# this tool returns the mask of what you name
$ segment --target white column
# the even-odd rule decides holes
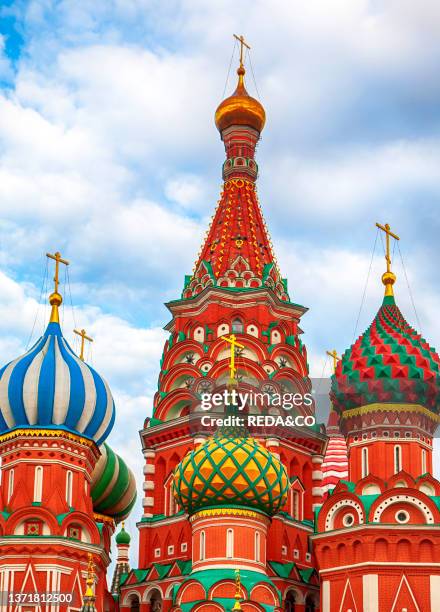
[[[431,612],[436,612],[434,611],[440,610],[440,575],[430,575],[430,598]]]
[[[331,612],[330,603],[330,581],[326,580],[322,582],[322,612]]]
[[[152,509],[154,505],[154,482],[153,478],[155,471],[154,461],[156,452],[154,450],[144,450],[144,455],[146,463],[144,466],[144,471],[145,479],[143,484],[144,496],[142,502],[143,510],[143,517],[149,517],[153,516]]]
[[[363,612],[378,612],[379,608],[378,601],[379,601],[378,594],[378,574],[368,574],[363,576]]]

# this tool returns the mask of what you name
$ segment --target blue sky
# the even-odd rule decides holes
[[[150,411],[168,314],[163,303],[180,295],[184,275],[191,270],[220,191],[223,148],[212,117],[221,99],[233,46],[232,33],[243,33],[252,45],[251,57],[261,99],[267,111],[267,122],[258,151],[260,199],[283,274],[288,277],[291,299],[311,308],[302,321],[313,374],[321,375],[326,348],[343,350],[352,342],[375,239],[375,221],[389,222],[401,236],[401,248],[422,331],[435,347],[440,344],[437,320],[440,304],[439,282],[440,118],[440,8],[436,0],[336,1],[226,0],[220,2],[133,0],[58,1],[0,2],[0,350],[4,363],[24,349],[36,319],[34,335],[44,327],[47,310],[38,304],[45,268],[44,253],[58,249],[71,260],[70,277],[75,314],[65,306],[64,334],[74,343],[72,331],[75,321],[94,335],[92,361],[108,380],[116,398],[119,419],[109,442],[124,453],[141,478],[141,456],[137,431]],[[357,332],[368,326],[381,300],[382,246],[379,240]],[[398,302],[410,322],[417,322],[400,262],[396,259]],[[131,433],[128,448],[125,439],[128,423]],[[255,95],[252,79],[248,78],[248,90]]]

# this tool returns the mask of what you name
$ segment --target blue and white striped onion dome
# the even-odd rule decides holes
[[[114,424],[115,408],[113,397],[107,384],[98,373],[75,354],[64,338],[58,322],[50,322],[44,334],[28,352],[3,367],[0,371],[0,435],[17,428],[58,429],[65,430],[95,441],[98,446],[107,438]]]

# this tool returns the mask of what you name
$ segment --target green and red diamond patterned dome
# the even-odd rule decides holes
[[[339,412],[374,403],[405,403],[422,405],[438,414],[440,405],[440,376],[439,372],[440,358],[436,352],[419,333],[409,325],[396,304],[393,296],[386,296],[381,307],[371,325],[343,355],[332,378],[331,399],[335,409]]]

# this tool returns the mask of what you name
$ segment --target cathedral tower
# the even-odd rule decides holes
[[[62,612],[68,609],[80,609],[86,586],[87,569],[94,565],[93,584],[88,585],[89,594],[100,611],[111,612],[115,604],[107,590],[106,571],[109,564],[110,541],[116,522],[129,513],[136,496],[133,473],[121,461],[119,474],[111,467],[112,492],[111,499],[100,499],[101,505],[95,503],[93,496],[103,488],[103,476],[100,469],[103,445],[113,426],[115,415],[114,401],[107,383],[94,369],[74,353],[62,334],[59,317],[59,307],[63,299],[58,290],[58,266],[69,263],[57,253],[49,256],[56,261],[54,292],[50,296],[51,314],[49,323],[42,337],[24,354],[0,369],[0,454],[1,458],[0,521],[0,591],[10,597],[21,597],[24,604],[40,604],[36,608],[25,605],[23,609],[46,610],[46,602],[37,598],[48,592],[60,594],[60,603],[48,604],[47,609]]]
[[[433,612],[440,609],[440,539],[439,482],[432,475],[432,442],[439,420],[440,392],[439,355],[405,320],[395,301],[393,288],[396,278],[391,269],[389,240],[398,238],[387,225],[378,225],[387,235],[386,270],[382,278],[385,288],[383,303],[369,328],[341,357],[332,380],[332,402],[340,417],[341,428],[346,437],[349,451],[349,480],[340,480],[320,510],[316,522],[317,534],[313,537],[321,578],[321,612],[360,610],[365,612],[416,611]]]
[[[262,104],[245,90],[244,41],[240,36],[241,51],[237,88],[218,107],[214,118],[226,150],[220,198],[192,274],[186,277],[181,297],[167,304],[172,316],[165,329],[170,333],[164,348],[152,417],[147,419],[140,435],[145,458],[143,512],[139,527],[139,566],[123,578],[120,599],[121,610],[150,610],[154,606],[167,610],[223,610],[234,604],[235,591],[234,570],[240,570],[243,611],[260,610],[256,586],[264,583],[266,611],[296,602],[299,610],[313,610],[318,600],[316,571],[309,543],[315,509],[322,500],[321,469],[326,442],[325,432],[321,426],[252,431],[245,435],[218,438],[215,429],[201,426],[201,398],[204,393],[224,392],[231,383],[230,346],[224,339],[233,333],[236,343],[234,389],[244,392],[258,392],[269,397],[311,392],[306,349],[301,339],[300,319],[307,310],[290,299],[286,280],[281,275],[258,200],[256,183],[258,171],[254,153],[266,120]],[[260,476],[257,457],[265,458],[261,466],[273,465],[274,475],[287,473],[287,487],[278,504],[255,507],[256,500],[262,503],[262,491],[273,486]],[[262,408],[248,402],[245,413],[261,414]],[[299,408],[302,415],[313,415],[313,405]],[[243,486],[249,498],[243,499]]]

